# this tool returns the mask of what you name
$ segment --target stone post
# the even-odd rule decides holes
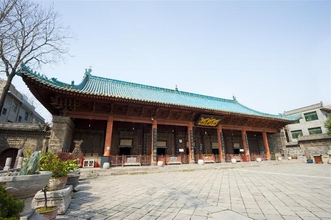
[[[18,168],[19,164],[19,158],[22,157],[23,153],[22,149],[19,149],[17,153],[14,165],[15,168]],[[22,165],[22,161],[21,164],[19,165]]]
[[[23,157],[18,157],[18,159],[17,163],[16,168],[19,169],[22,167],[23,161]]]
[[[12,158],[11,157],[7,157],[9,158],[6,158],[5,167],[2,169],[8,171],[11,167]]]

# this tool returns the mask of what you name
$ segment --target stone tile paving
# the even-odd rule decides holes
[[[86,179],[77,187],[79,191],[74,194],[71,204],[65,215],[58,215],[57,219],[153,219],[203,219],[207,220],[218,219],[307,219],[331,219],[331,164],[307,164],[303,163],[283,164],[273,164],[267,166],[251,167],[240,166],[236,169],[218,169],[216,164],[214,169],[182,172],[170,172],[134,175],[101,175],[95,178]]]

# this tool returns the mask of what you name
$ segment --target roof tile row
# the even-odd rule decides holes
[[[26,74],[37,79],[42,83],[55,88],[85,94],[96,95],[141,101],[164,104],[211,110],[236,113],[256,116],[289,120],[296,120],[298,116],[286,116],[282,114],[274,115],[257,111],[249,108],[241,104],[234,98],[233,100],[197,94],[163,88],[145,85],[100,77],[91,75],[90,72],[86,72],[83,81],[77,85],[63,83],[54,78],[50,79],[33,71],[22,63],[22,68],[20,74]]]

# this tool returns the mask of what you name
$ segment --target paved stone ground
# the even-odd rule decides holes
[[[80,190],[74,194],[72,201],[65,215],[58,215],[57,220],[74,219],[126,219],[130,220],[165,219],[174,219],[183,220],[187,219],[200,220],[206,219],[210,220],[221,219],[288,219],[292,220],[301,219],[307,220],[320,219],[331,219],[331,165],[326,163],[322,164],[307,164],[299,160],[293,162],[279,162],[265,161],[258,164],[253,162],[232,164],[192,165],[174,165],[161,168],[156,167],[122,168],[112,168],[106,171],[102,169],[82,172],[84,178],[76,189]],[[123,172],[126,168],[132,174],[116,175]]]

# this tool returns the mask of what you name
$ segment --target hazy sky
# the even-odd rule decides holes
[[[250,108],[267,113],[276,114],[293,109],[317,103],[321,101],[326,105],[331,104],[331,1],[157,1],[57,1],[53,2],[56,10],[62,15],[62,24],[70,26],[77,39],[70,43],[70,52],[73,57],[69,57],[66,62],[55,66],[44,66],[39,72],[49,77],[54,77],[63,82],[79,84],[83,78],[85,70],[91,66],[93,75],[172,89],[177,85],[179,90],[189,92],[230,99],[234,96],[242,104]],[[26,89],[18,76],[14,81],[14,85],[22,90]],[[53,1],[38,1],[41,5],[48,6]]]

